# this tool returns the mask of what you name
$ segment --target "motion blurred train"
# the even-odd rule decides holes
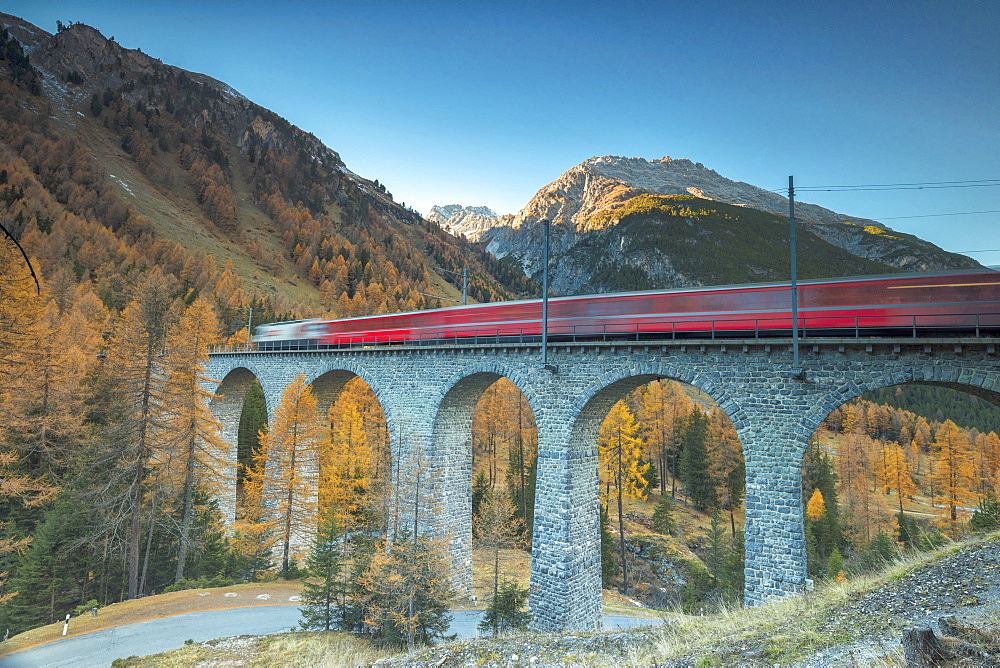
[[[797,284],[798,324],[801,336],[1000,336],[1000,272],[985,269],[972,272],[947,272],[924,274],[903,274],[803,281]],[[637,340],[692,338],[751,338],[789,336],[793,328],[790,283],[763,284],[676,289],[549,298],[547,337],[550,341]],[[331,320],[314,319],[272,323],[257,327],[253,339],[259,350],[317,349],[396,344],[437,344],[451,342],[511,343],[539,341],[542,330],[542,299],[459,306],[428,310]]]

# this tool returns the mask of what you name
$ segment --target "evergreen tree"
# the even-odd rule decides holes
[[[473,518],[478,517],[482,502],[491,489],[490,483],[485,471],[481,469],[477,474],[475,480],[473,481],[471,501]],[[475,522],[473,525],[473,533],[474,537],[478,537],[478,532],[479,528]]]
[[[617,572],[617,568],[613,535],[610,530],[610,520],[606,504],[601,503],[599,513],[600,528],[602,587],[609,588]]]
[[[672,535],[675,529],[675,524],[674,515],[675,505],[672,499],[666,494],[661,494],[654,509],[652,520],[653,530],[661,534]]]
[[[522,610],[528,600],[529,591],[527,587],[523,587],[516,582],[505,579],[500,585],[497,592],[489,604],[483,617],[477,628],[482,632],[490,631],[494,638],[509,631],[526,631],[531,619],[531,613]]]
[[[843,538],[840,526],[837,487],[837,476],[829,456],[820,450],[815,442],[811,440],[804,459],[803,486],[804,498],[808,499],[806,511],[806,523],[811,529],[816,540],[816,547],[818,560],[817,569],[824,568],[832,552],[842,544]],[[809,507],[814,508],[810,515]]]
[[[341,547],[343,536],[338,526],[336,514],[328,512],[317,533],[310,552],[305,561],[305,576],[302,580],[302,599],[300,628],[304,630],[329,630],[340,627],[343,623],[344,597],[346,593],[340,576],[342,552]]]
[[[88,565],[87,554],[79,548],[78,539],[85,531],[85,519],[69,496],[62,494],[37,530],[28,550],[18,563],[10,584],[12,590],[18,592],[1,608],[3,625],[14,633],[57,621],[81,602],[80,582],[87,582]]]
[[[356,581],[352,600],[366,629],[383,645],[410,648],[444,638],[450,622],[449,603],[452,593],[449,577],[447,547],[443,540],[408,535],[402,530],[391,544],[385,543],[372,554],[367,567]]]
[[[712,509],[718,507],[718,498],[715,484],[710,475],[710,464],[707,447],[708,417],[696,406],[689,415],[681,436],[682,446],[680,458],[680,474],[689,499],[696,508],[704,510]]]
[[[742,595],[743,575],[743,558],[734,543],[727,534],[725,524],[717,508],[713,513],[709,530],[707,535],[708,541],[705,551],[704,560],[705,564],[712,576],[722,602],[737,600]]]
[[[990,495],[986,495],[981,501],[979,507],[974,513],[970,521],[970,526],[973,531],[982,533],[993,531],[1000,529],[1000,501]]]

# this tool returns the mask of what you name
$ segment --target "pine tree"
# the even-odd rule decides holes
[[[717,508],[713,513],[709,530],[707,534],[707,544],[705,549],[704,560],[705,564],[712,576],[716,586],[723,601],[730,601],[738,597],[742,587],[743,558],[737,554],[736,549],[728,536],[724,522]]]
[[[652,521],[653,530],[661,534],[673,535],[675,528],[675,524],[674,515],[675,505],[673,501],[668,495],[661,493],[653,512]]]
[[[613,535],[610,530],[610,519],[606,504],[602,502],[599,508],[600,540],[601,548],[601,562],[602,586],[605,588],[609,587],[617,572],[617,568],[614,545],[614,540]]]
[[[803,487],[804,495],[808,498],[806,520],[816,540],[817,559],[824,569],[827,561],[832,553],[841,543],[843,539],[840,524],[837,488],[837,476],[829,456],[820,449],[815,441],[810,441],[804,460]],[[819,510],[819,499],[822,499],[822,513],[817,517]],[[812,500],[819,493],[817,500]]]
[[[715,484],[711,477],[707,445],[708,418],[698,407],[694,407],[689,415],[681,436],[682,446],[680,461],[680,474],[689,499],[696,508],[704,510],[716,508],[719,504]]]
[[[516,582],[504,579],[500,584],[497,592],[491,600],[477,628],[482,632],[491,631],[494,638],[510,631],[526,631],[531,619],[531,613],[522,610],[528,600],[529,591],[527,587],[523,587]]]
[[[1,620],[15,633],[37,626],[54,622],[80,602],[79,582],[85,580],[88,569],[87,557],[75,544],[84,530],[84,518],[68,496],[63,496],[54,505],[38,528],[27,552],[18,562],[16,571],[11,580],[11,589],[19,593],[0,607]]]
[[[341,567],[343,534],[338,526],[336,514],[328,512],[317,533],[305,562],[305,576],[302,580],[302,605],[300,605],[301,619],[298,626],[303,630],[320,630],[327,631],[342,626],[345,601],[344,583],[341,579]]]

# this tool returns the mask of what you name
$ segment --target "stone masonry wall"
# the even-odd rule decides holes
[[[250,374],[262,381],[269,409],[275,405],[285,384],[301,372],[328,404],[347,380],[358,375],[372,387],[386,414],[392,450],[404,474],[397,495],[403,521],[412,521],[418,512],[421,531],[450,537],[455,581],[458,590],[468,592],[471,585],[471,414],[482,392],[501,375],[510,379],[525,395],[534,412],[540,434],[530,600],[534,628],[541,631],[588,630],[600,627],[601,601],[596,432],[611,406],[634,388],[657,378],[674,379],[696,386],[712,397],[731,418],[743,445],[747,468],[745,600],[749,606],[804,591],[806,570],[801,483],[802,458],[810,436],[831,411],[868,390],[903,383],[927,383],[965,389],[1000,405],[1000,380],[995,340],[871,341],[845,339],[802,345],[803,378],[793,375],[790,347],[781,342],[609,343],[550,347],[549,360],[556,370],[542,369],[537,345],[372,349],[340,352],[220,354],[212,357],[209,371],[228,395],[212,407],[231,438],[239,414],[234,402]]]

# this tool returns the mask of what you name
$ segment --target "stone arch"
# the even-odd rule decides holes
[[[518,371],[496,362],[485,362],[471,365],[454,374],[443,384],[444,394],[434,412],[431,441],[428,456],[429,472],[433,479],[434,500],[440,514],[440,527],[434,527],[433,531],[449,536],[455,576],[454,584],[460,593],[472,594],[472,529],[471,525],[472,505],[472,423],[475,407],[487,388],[501,378],[507,378],[524,394],[532,411],[537,415],[538,411],[532,387]]]
[[[230,369],[221,380],[209,405],[212,415],[221,425],[220,436],[228,447],[224,471],[215,471],[221,482],[219,488],[227,491],[218,499],[221,513],[227,526],[232,527],[236,518],[237,491],[235,482],[237,478],[237,458],[239,425],[247,393],[253,384],[261,382],[258,374],[241,364]],[[272,410],[273,406],[268,406],[268,411]]]
[[[709,376],[688,367],[645,361],[617,368],[597,375],[570,400],[569,410],[539,421],[539,455],[534,534],[532,538],[532,575],[531,608],[536,617],[533,626],[539,630],[564,628],[565,620],[572,620],[573,629],[590,630],[599,628],[601,617],[601,572],[598,473],[598,438],[600,427],[614,404],[636,388],[658,379],[676,380],[699,388],[721,407],[732,422],[740,414],[741,408],[727,390]]]
[[[390,409],[390,405],[385,401],[386,388],[384,383],[380,383],[368,369],[356,364],[347,364],[338,366],[330,366],[313,371],[305,376],[307,384],[311,386],[318,403],[317,410],[322,413],[329,410],[330,406],[334,403],[346,384],[355,378],[359,378],[371,388],[385,414]]]
[[[574,443],[591,442],[587,438],[591,434],[596,449],[596,438],[601,424],[615,403],[637,388],[655,380],[664,379],[678,381],[696,388],[708,395],[726,414],[737,428],[746,417],[742,408],[734,397],[712,377],[698,372],[688,366],[675,367],[669,364],[645,363],[622,369],[617,369],[600,375],[581,392],[574,407],[573,426],[573,439]]]
[[[959,365],[939,365],[929,366],[921,365],[864,375],[863,379],[846,381],[824,395],[801,416],[801,431],[811,435],[831,413],[851,400],[871,391],[902,384],[918,384],[945,387],[977,396],[1000,407],[1000,391],[994,388],[1000,387],[1000,371],[988,372],[974,366],[966,367]]]

